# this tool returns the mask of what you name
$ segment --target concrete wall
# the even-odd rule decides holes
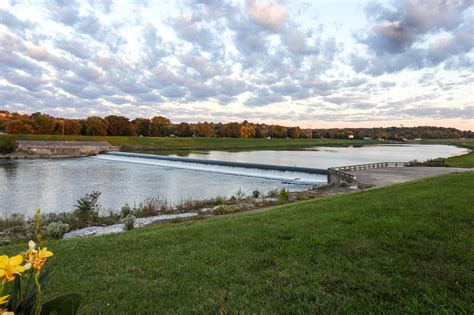
[[[18,148],[15,154],[20,155],[43,157],[75,157],[96,155],[100,153],[119,150],[118,148],[110,145],[109,143],[101,141],[24,141],[17,141],[18,145]]]

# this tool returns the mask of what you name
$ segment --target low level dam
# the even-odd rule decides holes
[[[72,157],[91,156],[110,151],[116,151],[119,149],[111,145],[105,141],[23,141],[17,141],[18,147],[15,153],[16,156],[21,157]]]
[[[292,184],[315,185],[320,185],[325,183],[324,175],[327,175],[327,170],[314,168],[291,166],[272,165],[255,163],[248,163],[228,161],[198,159],[192,158],[176,157],[136,153],[114,152],[110,152],[99,155],[95,158],[112,161],[151,165],[180,169],[238,176],[250,177],[281,181]]]

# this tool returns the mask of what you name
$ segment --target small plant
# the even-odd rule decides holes
[[[253,197],[255,198],[259,198],[261,194],[259,190],[254,190],[252,193]]]
[[[245,197],[245,194],[240,187],[239,189],[235,194],[235,198],[240,201],[241,199],[242,201]]]
[[[346,181],[340,181],[339,184],[340,187],[349,187],[349,183]]]
[[[48,235],[49,236],[55,239],[60,239],[68,232],[70,227],[69,224],[64,223],[61,221],[56,221],[58,222],[53,222],[48,225],[46,230]]]
[[[229,211],[225,206],[221,205],[216,208],[212,210],[212,214],[216,215],[220,215],[227,214]]]
[[[125,218],[129,215],[133,213],[133,211],[128,203],[125,203],[124,206],[121,207],[121,211],[120,214],[121,218]]]
[[[277,189],[272,189],[268,192],[268,196],[272,198],[276,198],[277,197],[279,193]]]
[[[15,140],[12,136],[2,136],[4,137],[0,137],[0,154],[7,154],[15,152],[17,148],[17,143]]]
[[[289,197],[289,192],[284,188],[282,188],[279,193],[278,196],[278,201],[282,203],[288,201]]]
[[[11,241],[8,235],[7,234],[7,233],[2,231],[1,233],[0,231],[0,246],[2,245],[6,245],[10,244]]]
[[[124,223],[123,229],[124,231],[128,231],[134,229],[135,225],[136,217],[133,215],[129,214],[128,216],[123,219],[122,220],[123,225]]]
[[[88,223],[97,221],[101,207],[98,202],[99,196],[100,198],[101,193],[97,191],[93,191],[92,193],[88,194],[78,200],[76,206],[75,204],[76,209],[74,210],[74,214],[78,219],[82,223],[86,224]]]

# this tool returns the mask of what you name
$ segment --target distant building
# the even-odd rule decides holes
[[[348,139],[354,139],[354,135],[348,135]]]
[[[372,140],[372,138],[370,137],[365,137],[362,139],[367,140]]]

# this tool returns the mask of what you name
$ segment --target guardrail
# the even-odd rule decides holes
[[[364,164],[345,166],[329,168],[331,169],[339,171],[354,171],[370,169],[382,168],[393,167],[404,167],[409,165],[409,162],[381,162],[377,163],[374,163]]]
[[[345,166],[337,167],[333,167],[328,169],[328,183],[338,183],[342,180],[352,183],[356,182],[356,176],[346,172],[351,171],[355,171],[372,169],[383,168],[393,168],[410,166],[410,162],[380,162],[378,163],[374,163],[354,165]]]

